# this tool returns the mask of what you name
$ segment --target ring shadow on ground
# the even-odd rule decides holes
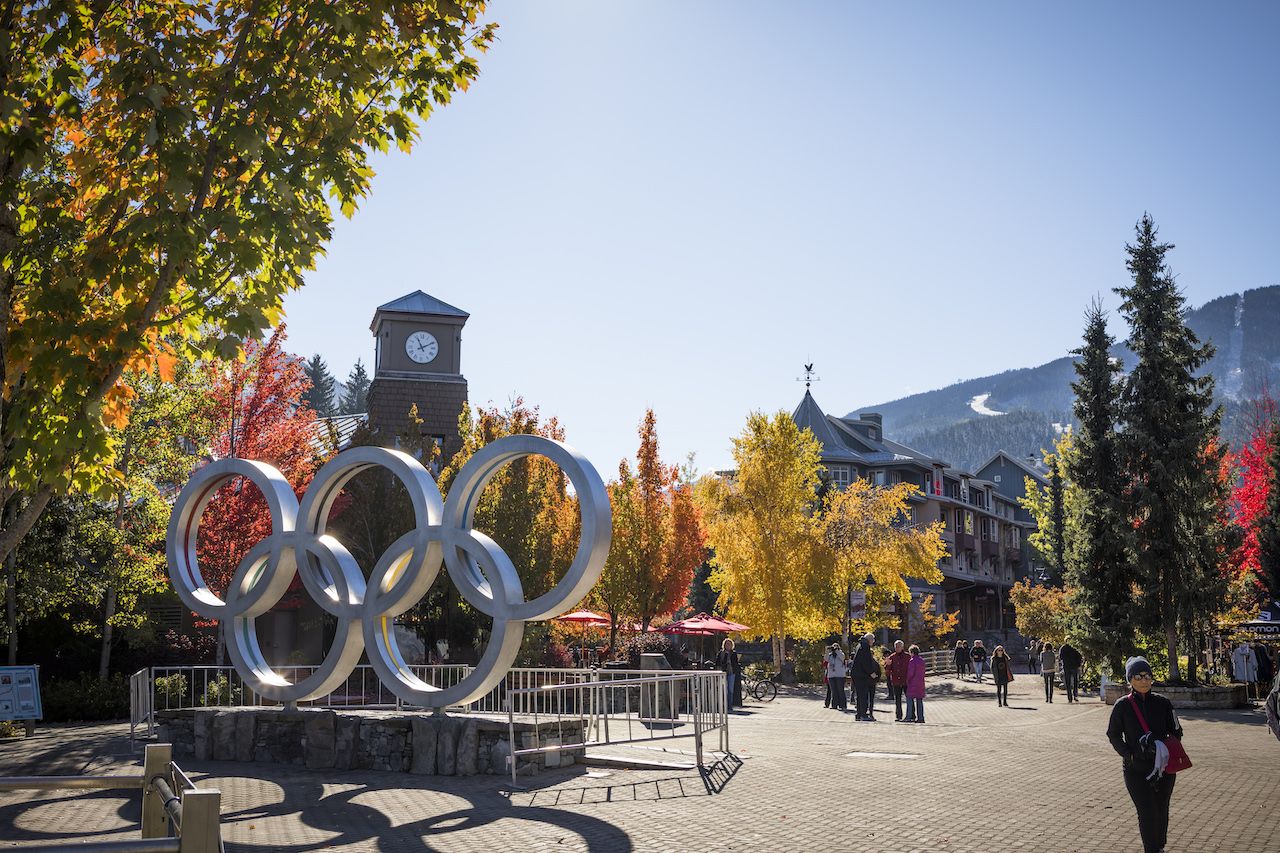
[[[624,781],[600,785],[586,785],[579,787],[554,787],[547,790],[513,791],[512,798],[528,796],[521,808],[541,804],[544,808],[570,805],[668,800],[714,795],[720,793],[743,765],[743,759],[732,753],[726,753],[723,757],[707,767],[688,774],[634,782]],[[629,796],[622,796],[623,792],[629,792]]]
[[[94,840],[107,836],[112,836],[111,840],[123,840],[115,836],[123,834],[129,838],[140,834],[141,816],[141,791],[130,789],[104,789],[89,791],[49,792],[44,796],[0,806],[0,838],[8,842],[13,841],[42,842],[47,843]],[[78,803],[90,800],[119,801],[115,814],[127,826],[123,827],[96,827],[76,828],[68,824],[60,824],[56,833],[27,829],[18,825],[19,820],[26,811],[37,807],[74,801]]]
[[[226,851],[280,850],[300,853],[340,845],[375,842],[377,849],[401,850],[412,844],[430,852],[432,837],[478,829],[501,819],[513,819],[556,827],[580,838],[590,851],[631,851],[635,848],[627,832],[597,818],[571,811],[539,807],[518,807],[498,790],[464,790],[475,785],[432,785],[432,779],[385,773],[385,785],[355,783],[352,789],[325,793],[325,785],[344,782],[341,774],[321,777],[318,773],[290,768],[263,767],[260,778],[275,783],[284,794],[283,801],[228,811],[224,802],[221,819]],[[52,802],[66,802],[67,796],[54,796],[0,806],[0,836],[7,840],[51,843],[111,836],[114,841],[138,836],[141,817],[141,797],[133,792],[95,791],[78,795],[74,799],[121,799],[117,814],[131,825],[130,830],[90,828],[77,832],[63,825],[49,832],[20,828],[17,824],[25,810]],[[395,826],[384,812],[355,800],[373,790],[419,790],[425,795],[437,793],[470,801],[470,805]],[[227,839],[227,835],[241,835],[236,825],[292,815],[307,827],[329,836],[317,840],[282,844],[277,833],[260,842]],[[234,775],[220,773],[217,763],[209,763],[197,777],[197,784],[206,774],[233,780]]]

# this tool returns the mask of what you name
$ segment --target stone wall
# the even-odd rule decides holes
[[[1247,689],[1242,683],[1225,686],[1187,687],[1158,685],[1153,690],[1169,699],[1175,709],[1228,709],[1247,706],[1248,702]],[[1104,698],[1105,704],[1112,705],[1129,692],[1129,686],[1125,684],[1110,683],[1105,686]]]
[[[508,721],[494,717],[363,711],[337,712],[329,710],[244,707],[219,709],[186,709],[156,712],[161,741],[172,743],[175,758],[272,763],[319,769],[369,769],[429,775],[507,774],[510,751]],[[516,722],[515,733],[521,749],[582,742],[582,723],[576,719],[559,722]],[[516,772],[533,773],[542,768],[572,764],[581,757],[583,749],[535,754],[520,760]]]

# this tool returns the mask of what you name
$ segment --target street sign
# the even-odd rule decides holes
[[[863,591],[851,591],[849,597],[851,618],[859,620],[866,618],[866,593]]]
[[[0,720],[37,720],[42,718],[42,710],[39,690],[38,667],[33,665],[25,666],[8,666],[0,667]]]

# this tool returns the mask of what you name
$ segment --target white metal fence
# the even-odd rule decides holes
[[[146,723],[149,736],[154,734],[155,712],[194,707],[225,707],[279,704],[261,698],[246,684],[232,666],[168,666],[139,670],[130,679],[130,711],[131,729]],[[474,702],[450,709],[455,712],[502,714],[568,714],[580,712],[582,697],[573,690],[541,691],[544,686],[572,686],[593,682],[646,677],[673,672],[649,670],[533,667],[512,669],[492,691]],[[327,695],[298,705],[334,709],[386,709],[407,707],[385,687],[370,665],[358,665],[342,686]],[[473,671],[468,664],[411,666],[415,676],[438,688],[455,684]],[[307,677],[315,668],[306,666],[282,666],[275,670],[291,680]]]
[[[574,751],[609,746],[648,744],[692,737],[696,764],[701,769],[707,767],[707,751],[729,755],[727,686],[724,674],[718,671],[647,671],[587,670],[584,678],[534,686],[507,688],[506,699],[511,753],[510,768],[512,783],[516,783],[518,756],[540,753]],[[515,729],[517,715],[532,716],[536,728],[549,717],[556,723],[557,735],[554,743],[517,748]],[[565,724],[575,722],[571,729],[581,732],[581,741],[565,742]],[[707,750],[706,735],[714,733],[714,748]]]

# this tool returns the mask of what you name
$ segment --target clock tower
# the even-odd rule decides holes
[[[444,461],[459,449],[458,420],[467,397],[467,383],[460,370],[461,329],[470,315],[419,290],[376,308],[371,327],[375,340],[375,372],[368,396],[369,427],[390,439],[408,430],[410,408],[416,404],[423,435],[434,439],[441,448]]]

